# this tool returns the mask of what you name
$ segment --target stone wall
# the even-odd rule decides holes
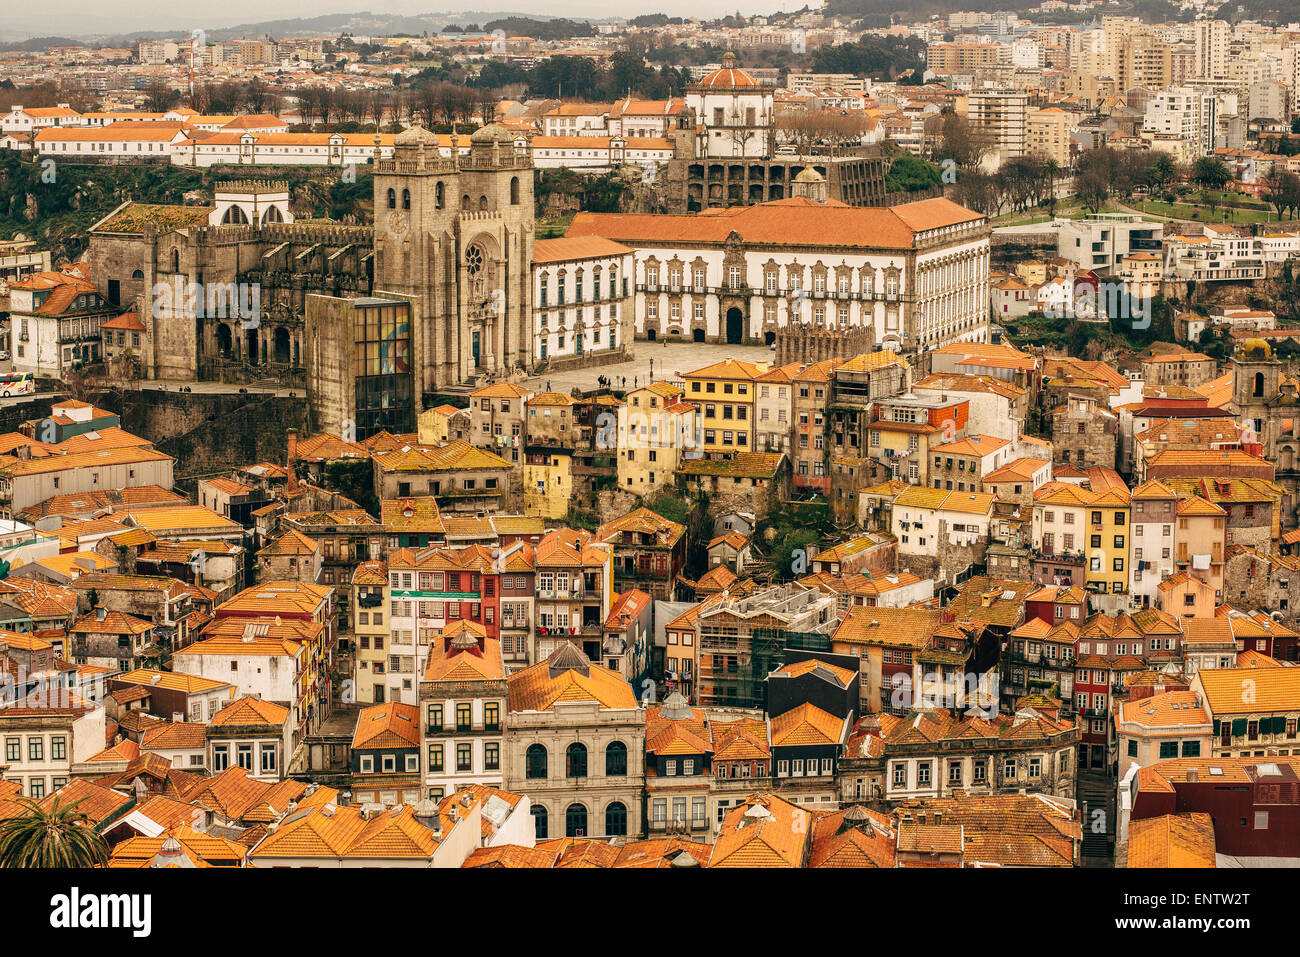
[[[308,435],[308,411],[306,397],[286,398],[257,393],[181,393],[144,390],[127,395],[124,409],[115,409],[122,417],[123,429],[152,439],[159,450],[176,458],[175,481],[178,488],[192,496],[198,477],[225,474],[234,467],[264,461],[285,462],[287,429],[296,428]],[[102,407],[114,408],[115,397],[105,396],[95,400]]]

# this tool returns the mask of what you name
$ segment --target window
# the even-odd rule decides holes
[[[21,761],[21,739],[16,737],[5,739],[5,754],[6,762],[11,763],[16,763]]]
[[[613,802],[605,809],[605,836],[627,836],[627,810],[625,805],[620,802]]]
[[[28,742],[28,761],[44,761],[44,742],[42,738],[36,737],[29,737]]]
[[[429,733],[439,732],[443,730],[443,706],[440,704],[430,704],[427,708],[427,724]]]
[[[931,763],[927,761],[925,762],[919,762],[917,766],[917,782],[918,786],[928,786],[931,782]]]
[[[626,745],[618,741],[610,743],[606,749],[606,768],[605,772],[607,776],[627,776],[627,750]]]
[[[526,751],[526,777],[530,779],[544,779],[548,777],[547,749],[542,744],[532,744]]]
[[[212,769],[214,773],[226,770],[229,765],[229,760],[228,745],[223,744],[214,746],[213,753]]]
[[[948,772],[948,783],[951,785],[961,785],[963,778],[963,771],[961,762],[956,761],[949,763]]]
[[[548,814],[545,808],[537,804],[533,804],[530,809],[530,812],[534,818],[535,832],[535,838],[538,840],[543,840],[548,838]]]
[[[62,736],[55,736],[51,738],[51,759],[56,761],[65,760],[67,756],[66,751],[66,738]]]
[[[1004,778],[1008,778],[1013,779],[1017,777],[1017,767],[1015,759],[1007,759],[1004,765]]]
[[[575,742],[566,748],[566,777],[573,778],[583,778],[587,776],[587,749],[585,745]]]
[[[907,781],[907,772],[905,763],[894,764],[892,776],[892,782],[895,787],[906,787]]]
[[[278,763],[275,744],[262,744],[260,751],[260,767],[263,774],[272,774],[276,772]]]
[[[45,779],[41,777],[39,778],[31,778],[29,782],[28,793],[29,797],[34,800],[44,799],[45,793]]]
[[[569,806],[565,815],[566,837],[585,837],[587,832],[587,811],[585,806],[576,803]]]
[[[471,704],[466,702],[456,704],[456,730],[462,732],[471,730]]]
[[[467,772],[472,771],[472,745],[469,743],[457,743],[457,751],[456,770],[459,772]]]
[[[484,747],[484,770],[500,770],[500,745],[495,742],[487,742]]]
[[[982,760],[976,760],[973,765],[973,779],[974,783],[979,784],[984,783],[986,779],[986,763]]]
[[[487,702],[484,707],[484,714],[485,730],[490,731],[500,731],[500,726],[499,712],[500,706],[498,702]]]

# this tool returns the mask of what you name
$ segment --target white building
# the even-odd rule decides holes
[[[986,217],[941,198],[885,208],[866,208],[796,197],[786,200],[723,210],[708,216],[578,213],[567,236],[602,236],[635,248],[636,330],[638,337],[734,343],[773,342],[782,327],[800,326],[815,330],[868,329],[873,343],[899,352],[958,340],[987,341],[989,243]]]
[[[760,84],[749,72],[738,68],[735,54],[729,51],[723,57],[721,67],[709,73],[686,91],[686,107],[694,112],[697,124],[696,157],[769,157],[774,145],[771,141],[773,125],[773,89]]]
[[[1143,125],[1144,134],[1181,140],[1192,155],[1209,155],[1217,146],[1218,104],[1214,94],[1185,87],[1173,87],[1158,92],[1148,100]]]
[[[618,351],[630,344],[634,332],[631,281],[634,269],[634,250],[628,246],[595,235],[539,240],[534,243],[532,270],[532,314],[533,354],[543,361],[574,360]]]
[[[674,149],[672,142],[666,139],[645,137],[606,136],[592,134],[573,136],[536,136],[531,142],[535,167],[581,169],[596,172],[612,170],[625,165],[641,166],[645,169],[647,180],[653,180],[656,167],[672,158]]]
[[[86,126],[54,127],[42,129],[35,137],[35,148],[40,155],[60,159],[80,159],[93,158],[108,161],[118,161],[148,159],[171,162],[173,149],[186,140],[186,125],[180,122],[154,122],[120,121],[101,127]]]

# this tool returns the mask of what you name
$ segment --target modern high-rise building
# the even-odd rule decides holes
[[[1195,72],[1198,77],[1207,78],[1219,78],[1227,75],[1228,67],[1228,50],[1232,27],[1224,20],[1202,20],[1195,23]]]
[[[995,156],[993,162],[999,164],[1007,159],[1024,155],[1026,151],[1026,121],[1028,109],[1028,93],[1013,89],[972,90],[968,98],[968,119],[970,123],[984,131],[991,139]]]

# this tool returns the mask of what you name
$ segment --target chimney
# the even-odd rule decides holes
[[[1194,784],[1199,782],[1199,769],[1195,767],[1192,767],[1187,769],[1187,783],[1191,783]]]
[[[290,428],[287,434],[287,467],[288,477],[287,490],[292,492],[297,490],[296,464],[297,439],[298,434],[296,429]]]

